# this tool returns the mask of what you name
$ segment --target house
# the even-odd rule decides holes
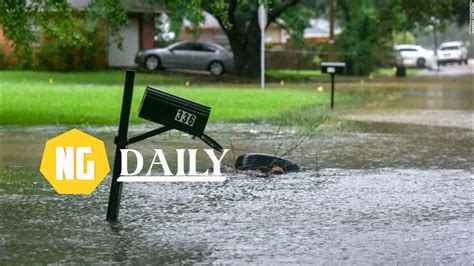
[[[2,28],[0,24],[0,69],[5,68],[9,66],[15,66],[19,63],[19,59],[15,56],[13,54],[14,50],[14,46],[5,36]]]
[[[304,31],[304,38],[307,43],[325,43],[329,41],[329,29],[330,25],[328,20],[320,18],[316,19],[312,19],[309,21],[310,27],[306,28]],[[342,29],[336,25],[335,24],[334,30],[334,34],[337,35],[341,33]]]

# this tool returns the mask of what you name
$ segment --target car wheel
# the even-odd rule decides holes
[[[145,62],[145,67],[149,70],[154,70],[158,68],[159,68],[160,64],[161,63],[159,58],[158,57],[154,55],[149,55],[151,56],[146,57]]]
[[[418,60],[417,58],[416,66],[419,68],[425,68],[426,60],[423,58],[419,58]]]
[[[209,68],[210,73],[214,76],[219,76],[223,74],[224,72],[224,67],[222,63],[218,61],[214,61],[210,63]]]
[[[468,64],[468,59],[465,59],[464,62],[467,66]]]

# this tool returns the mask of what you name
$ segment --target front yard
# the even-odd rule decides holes
[[[1,100],[1,125],[43,125],[66,124],[83,124],[114,125],[118,123],[123,89],[124,71],[112,71],[77,73],[61,73],[18,71],[1,71],[0,75],[2,89]],[[186,76],[168,76],[161,74],[146,74],[138,73],[136,79],[131,118],[131,123],[141,123],[146,121],[137,117],[139,104],[145,88],[147,84],[174,94],[211,106],[212,110],[210,121],[252,121],[264,119],[271,119],[307,107],[311,107],[311,114],[304,114],[317,117],[322,114],[315,113],[314,108],[320,106],[327,106],[329,97],[327,91],[321,92],[314,89],[296,89],[289,86],[261,90],[256,86],[234,85],[230,88],[226,85],[209,86],[192,84],[188,87]],[[340,95],[338,102],[348,101],[349,97]]]

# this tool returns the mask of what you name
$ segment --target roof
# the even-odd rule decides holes
[[[203,11],[204,19],[204,21],[198,24],[197,27],[204,30],[221,30],[221,27],[218,21],[214,16],[209,13],[205,11]],[[196,25],[188,19],[184,18],[183,21],[182,26],[186,28],[196,27]],[[276,24],[275,23],[271,23],[269,27],[272,28],[277,27],[277,24],[284,24],[284,21],[280,19],[277,19]]]
[[[213,16],[207,12],[204,11],[203,13],[204,17],[204,21],[200,23],[199,24],[198,26],[202,28],[213,29],[213,28],[218,29],[220,29],[221,28],[219,23],[217,19]],[[191,27],[195,26],[195,24],[189,20],[185,18],[184,18],[182,23],[183,27]]]
[[[312,19],[309,21],[310,27],[306,28],[304,31],[304,38],[312,38],[325,37],[329,36],[329,21],[325,19],[319,18],[317,19]],[[335,25],[334,29],[334,33],[337,34],[341,33],[342,29],[336,25]]]

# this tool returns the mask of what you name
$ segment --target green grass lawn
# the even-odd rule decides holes
[[[289,79],[302,79],[323,78],[327,78],[327,74],[322,74],[320,70],[287,70],[283,69],[281,70],[268,70],[266,71],[267,75],[276,79],[284,79],[282,80]]]
[[[83,73],[54,73],[19,71],[1,71],[0,76],[1,93],[0,97],[1,107],[1,125],[40,125],[63,124],[85,124],[114,125],[118,123],[123,90],[124,72],[114,71]],[[156,87],[171,93],[208,105],[212,107],[210,121],[244,121],[273,118],[297,109],[326,105],[328,101],[328,92],[318,92],[314,90],[303,90],[287,88],[282,88],[261,90],[257,88],[228,88],[224,86],[212,87],[190,87],[170,85]],[[155,85],[170,82],[176,82],[176,77],[167,77],[162,75],[138,73],[133,101],[131,119],[132,123],[147,122],[137,117],[139,104],[145,88],[145,84]],[[342,102],[349,97],[341,96],[338,100]]]
[[[327,74],[321,73],[320,68],[316,70],[267,70],[267,75],[275,79],[290,80],[299,80],[318,79],[322,78],[327,80]],[[381,68],[374,71],[371,75],[374,77],[391,77],[395,76],[396,68]],[[415,76],[419,69],[407,68],[407,76]],[[346,78],[348,76],[342,76],[337,79]]]
[[[51,84],[74,85],[122,85],[125,77],[125,72],[120,70],[109,70],[105,71],[83,72],[53,72],[31,71],[0,71],[0,76],[4,82],[19,82],[33,84]],[[159,72],[159,74],[155,73],[141,73],[136,75],[135,84],[139,85],[154,84],[183,84],[187,81],[192,79],[195,77],[191,77],[169,72]]]
[[[396,68],[383,68],[376,70],[373,74],[374,76],[387,77],[394,77],[396,72]],[[411,68],[407,68],[406,71],[407,76],[416,76],[417,72],[418,74],[419,69]]]

